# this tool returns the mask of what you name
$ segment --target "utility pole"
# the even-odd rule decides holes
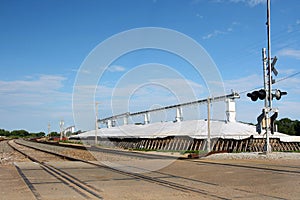
[[[51,125],[49,121],[48,126],[48,137],[50,137],[50,131]]]
[[[60,140],[62,140],[63,136],[63,130],[64,124],[64,120],[61,120],[60,123]]]
[[[99,106],[100,102],[95,102],[95,110],[96,114],[95,117],[96,115],[95,128],[95,146],[96,146],[98,142],[97,137],[98,133],[97,135],[98,129],[98,104]]]
[[[211,106],[210,102],[210,98],[207,98],[207,113],[208,111],[207,116],[207,132],[208,130],[207,135],[208,133],[207,142],[207,151],[210,152],[211,150],[211,140],[210,136],[211,138],[210,131],[210,117],[211,119],[210,114],[210,104]]]

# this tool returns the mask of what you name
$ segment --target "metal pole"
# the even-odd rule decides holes
[[[63,134],[63,130],[64,122],[62,119],[60,122],[60,140],[62,140]]]
[[[267,154],[270,150],[269,145],[269,133],[268,131],[269,125],[267,121],[268,116],[269,100],[269,96],[268,98],[269,92],[268,93],[269,87],[269,80],[267,71],[267,67],[266,62],[267,64],[266,48],[263,48],[262,51],[263,70],[264,82],[264,88],[267,93],[267,97],[265,99],[264,108],[265,108],[263,112],[264,112],[264,117],[266,121],[266,125],[265,123],[266,129],[266,139],[264,149],[264,150]]]
[[[266,128],[266,147],[265,149],[266,153],[272,152],[271,151],[269,140],[269,130],[268,132],[269,126],[269,112],[271,111],[272,107],[272,78],[271,59],[271,40],[270,21],[270,0],[267,0],[267,28],[268,46],[268,55],[267,59],[268,63],[268,79],[267,83],[268,89],[265,91],[267,92],[268,106],[265,108],[268,110],[265,110]]]
[[[271,93],[272,89],[272,77],[271,60],[271,38],[270,21],[270,0],[267,0],[267,23],[268,41],[268,77],[269,75],[268,84],[268,93],[269,107],[271,110],[272,106],[272,97]]]
[[[95,144],[96,146],[98,142],[97,137],[98,133],[97,135],[98,125],[98,108],[99,102],[95,102],[95,110],[96,114],[95,129]]]
[[[268,81],[267,68],[266,63],[267,59],[266,54],[266,48],[263,48],[262,51],[262,56],[263,66],[263,70],[264,86],[264,90],[267,92],[269,88],[268,87]],[[269,100],[267,96],[264,100],[266,100],[263,102],[265,102],[264,106],[265,108],[268,107],[268,100]]]
[[[50,130],[51,126],[49,122],[48,124],[48,137],[50,137]]]
[[[207,129],[208,133],[206,134],[208,134],[207,141],[207,151],[210,152],[211,150],[211,140],[210,136],[211,138],[210,131],[210,98],[208,98],[207,101],[207,113],[208,111],[207,116]]]

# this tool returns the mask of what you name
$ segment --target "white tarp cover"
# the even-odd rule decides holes
[[[189,136],[193,138],[197,138],[202,139],[207,138],[208,134],[208,124],[206,120],[192,120],[173,123],[175,122],[162,122],[152,123],[144,125],[134,125],[134,124],[119,126],[108,128],[102,128],[97,130],[98,137],[118,137],[122,138],[126,137],[141,138],[161,138],[169,136]],[[211,120],[210,128],[211,138],[238,139],[242,139],[247,138],[253,135],[254,138],[263,138],[265,135],[256,133],[256,128],[255,126],[237,122],[212,121]],[[274,135],[269,136],[272,138],[280,138],[281,141],[286,142],[300,142],[300,136],[289,136],[281,133],[275,132]],[[72,137],[76,137],[83,138],[90,136],[95,136],[95,130],[91,130]]]

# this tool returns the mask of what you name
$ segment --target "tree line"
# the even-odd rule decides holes
[[[292,120],[288,118],[282,118],[282,119],[275,121],[275,125],[276,124],[278,128],[278,132],[290,135],[300,136],[300,121],[296,120]]]
[[[15,138],[22,137],[41,137],[45,136],[45,133],[44,132],[32,133],[27,132],[29,131],[23,130],[16,130],[10,131],[2,129],[0,129],[0,136],[7,137],[11,137]]]
[[[4,129],[0,129],[0,136],[12,138],[22,138],[26,137],[30,138],[37,137],[44,137],[46,134],[44,132],[32,133],[27,132],[29,131],[23,130],[17,130],[9,131]],[[52,137],[60,137],[60,133],[56,132],[52,132],[47,136]],[[82,133],[82,131],[80,130],[74,133],[68,132],[67,131],[66,136],[70,136],[70,135]]]

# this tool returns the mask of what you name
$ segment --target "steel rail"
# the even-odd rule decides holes
[[[95,189],[81,181],[73,177],[50,165],[28,154],[28,153],[21,150],[19,148],[12,144],[12,143],[16,143],[17,145],[21,145],[26,147],[27,148],[31,148],[37,151],[39,151],[50,154],[60,157],[64,158],[62,159],[77,160],[73,158],[72,157],[47,151],[48,150],[41,150],[41,149],[18,143],[17,143],[13,140],[9,142],[8,143],[12,148],[25,156],[32,161],[38,163],[43,170],[44,170],[59,180],[63,183],[67,185],[72,189],[85,198],[94,199],[103,199],[101,195]]]
[[[205,195],[211,198],[222,199],[227,199],[219,195],[216,195],[211,192],[204,189],[189,186],[178,183],[180,180],[191,181],[200,184],[210,185],[214,185],[218,186],[216,184],[199,180],[191,179],[185,177],[177,176],[177,175],[154,171],[152,173],[160,175],[159,177],[155,176],[151,176],[137,173],[134,173],[115,168],[101,164],[80,159],[76,158],[79,161],[99,167],[105,169],[127,176],[153,183],[169,188],[186,192],[190,192]],[[267,168],[271,166],[260,167],[262,166],[256,166],[250,167],[252,166],[234,164],[218,163],[203,161],[198,161],[192,160],[192,162],[197,162],[200,164],[217,165],[231,167],[248,168],[254,170],[260,170],[258,171],[264,170],[272,172],[283,173],[289,173],[293,174],[300,173],[296,171]],[[268,198],[281,199],[278,197],[264,194],[259,194]],[[167,177],[165,176],[175,178],[171,181],[164,180],[162,179]],[[254,192],[244,190],[243,192],[250,193]],[[236,188],[233,190],[241,190]],[[134,154],[131,156],[135,156]]]
[[[120,174],[134,178],[145,181],[163,186],[171,189],[178,190],[185,192],[192,192],[198,194],[205,195],[211,198],[220,199],[228,199],[211,193],[210,191],[205,191],[207,190],[192,187],[178,183],[173,182],[157,178],[158,177],[153,177],[137,173],[131,172],[126,171],[112,167],[105,165],[89,161],[65,155],[64,157],[67,158],[71,158],[78,161],[98,167],[104,169]],[[30,145],[26,145],[21,143],[20,145],[23,145],[29,148],[31,148],[31,147]],[[32,147],[36,150],[40,149],[36,147]],[[54,152],[50,152],[48,153],[55,154],[55,152]],[[41,151],[46,152],[48,151],[43,149],[44,150]],[[62,154],[57,153],[60,157]],[[176,178],[180,179],[180,176]],[[212,185],[214,184],[209,184]]]

